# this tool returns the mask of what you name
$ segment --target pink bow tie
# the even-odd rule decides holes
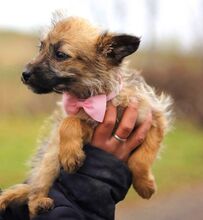
[[[100,95],[93,96],[88,98],[84,100],[85,99],[82,100],[70,95],[69,93],[64,93],[63,96],[63,105],[65,110],[67,114],[72,115],[73,115],[77,114],[80,109],[83,108],[84,110],[90,117],[99,122],[102,122],[105,114],[107,101],[108,101],[114,98],[116,95],[113,91],[112,93],[108,95],[108,96],[104,94]]]

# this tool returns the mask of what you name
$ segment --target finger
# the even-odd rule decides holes
[[[152,123],[152,112],[150,112],[147,116],[147,117],[144,122],[139,126],[131,136],[126,143],[127,146],[130,151],[134,150],[136,148],[141,144],[142,144],[147,135],[148,131],[150,130]]]
[[[115,147],[120,147],[126,142],[119,141],[118,138],[125,139],[127,139],[130,134],[132,131],[134,129],[137,117],[137,103],[133,103],[129,105],[124,112],[120,123],[114,135],[115,135],[118,137],[112,136],[111,141],[112,145],[117,146]]]
[[[104,121],[100,124],[97,127],[94,133],[94,136],[96,136],[96,138],[100,138],[106,140],[104,139],[109,139],[111,136],[116,122],[117,114],[117,110],[115,106],[110,102],[109,102],[107,106],[107,109],[105,115]]]
[[[137,117],[137,112],[138,104],[136,103],[132,103],[126,108],[124,112],[121,120],[115,133],[117,136],[123,139],[126,139],[130,135],[134,128],[136,123]]]

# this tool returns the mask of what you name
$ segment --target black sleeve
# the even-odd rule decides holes
[[[119,201],[123,200],[131,184],[131,175],[126,165],[112,155],[90,145],[86,145],[84,148],[86,155],[86,159],[83,166],[74,174],[70,174],[61,169],[59,177],[55,182],[49,194],[50,197],[54,199],[55,204],[55,208],[48,213],[42,214],[34,218],[33,220],[63,220],[67,219],[76,220],[114,220],[115,206]],[[2,219],[5,220],[11,220],[9,219]]]

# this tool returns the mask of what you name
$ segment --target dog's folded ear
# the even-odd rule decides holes
[[[111,63],[116,65],[120,64],[125,57],[133,53],[138,49],[140,42],[140,38],[133,36],[124,34],[120,35],[113,35],[109,34],[106,32],[99,37],[96,46],[97,52],[105,56]]]

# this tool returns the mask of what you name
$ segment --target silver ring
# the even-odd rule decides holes
[[[126,141],[128,139],[120,138],[118,135],[114,134],[113,136],[117,141],[122,142],[122,143]]]

